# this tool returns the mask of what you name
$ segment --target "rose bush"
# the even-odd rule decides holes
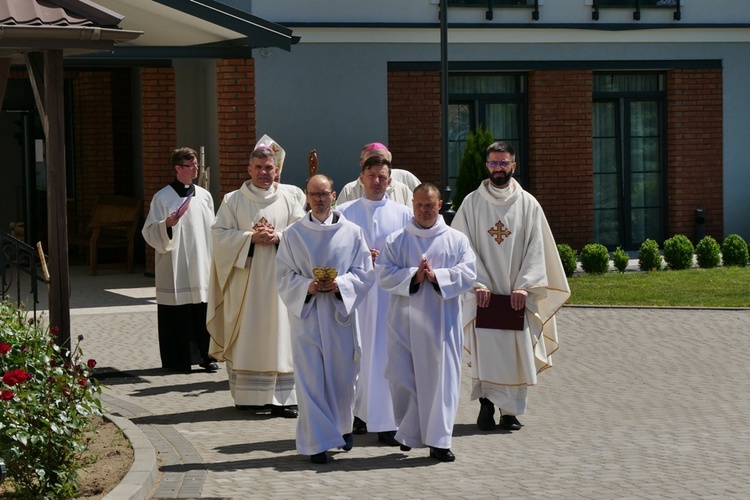
[[[78,471],[82,466],[82,453],[86,450],[85,433],[91,426],[91,416],[101,415],[100,388],[96,380],[91,377],[96,363],[93,359],[85,360],[79,345],[84,336],[79,336],[73,348],[69,350],[59,346],[56,341],[60,330],[56,327],[47,328],[36,318],[28,318],[25,312],[6,302],[1,302],[0,310],[0,452],[6,464],[10,485],[15,491],[14,495],[23,498],[72,498],[76,495]]]

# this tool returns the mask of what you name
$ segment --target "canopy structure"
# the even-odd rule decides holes
[[[116,42],[136,40],[142,33],[117,27],[124,16],[87,0],[0,0],[0,103],[4,96],[12,63],[25,64],[28,72],[46,139],[49,265],[50,278],[49,317],[50,325],[60,328],[60,343],[70,345],[69,282],[66,193],[65,137],[63,101],[63,56],[112,50]]]

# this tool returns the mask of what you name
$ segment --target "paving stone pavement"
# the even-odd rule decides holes
[[[540,384],[530,389],[529,404],[521,432],[480,432],[475,425],[479,404],[469,401],[469,372],[464,365],[461,399],[452,448],[458,459],[453,463],[436,463],[423,448],[405,452],[378,445],[375,435],[355,436],[355,448],[349,452],[335,452],[329,464],[315,466],[294,451],[295,421],[235,410],[224,372],[173,374],[159,369],[153,280],[140,273],[87,276],[85,267],[72,267],[71,319],[73,335],[84,334],[84,355],[95,358],[103,373],[112,370],[103,399],[110,411],[126,417],[146,433],[156,449],[160,462],[159,480],[148,498],[468,498],[749,498],[750,489],[750,310],[657,309],[566,307],[557,315],[561,347],[554,357],[554,368],[540,375]]]

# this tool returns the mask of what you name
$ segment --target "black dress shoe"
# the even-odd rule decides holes
[[[522,425],[514,415],[502,415],[498,423],[498,427],[502,429],[509,430],[521,430]]]
[[[400,450],[406,452],[411,451],[412,448],[408,446],[401,444],[400,446]]]
[[[207,361],[209,362],[204,362],[199,364],[199,366],[206,370],[208,372],[216,372],[218,369],[218,364],[214,361]]]
[[[480,430],[489,431],[495,428],[494,414],[495,410],[494,404],[489,400],[485,398],[479,398],[481,406],[477,421],[477,425]]]
[[[452,453],[450,449],[445,449],[433,447],[430,447],[430,457],[438,460],[442,462],[453,462],[456,458],[454,454]]]
[[[354,418],[352,434],[365,434],[368,432],[366,422],[365,422],[358,417],[356,415]]]
[[[298,411],[296,406],[271,406],[271,414],[275,416],[286,418],[298,418]]]
[[[396,431],[386,431],[384,432],[378,432],[378,442],[384,444],[388,446],[400,446],[401,444],[395,438]]]
[[[353,436],[351,433],[347,433],[342,436],[343,440],[344,438],[345,444],[340,448],[345,451],[350,451],[353,447]]]
[[[310,457],[310,461],[315,464],[323,464],[327,463],[328,459],[326,453],[324,452],[320,452],[322,453],[315,454]]]

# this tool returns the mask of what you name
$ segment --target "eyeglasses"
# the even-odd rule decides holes
[[[324,199],[328,197],[332,194],[332,191],[325,191],[323,192],[313,192],[307,193],[307,195],[314,199]]]
[[[182,168],[191,168],[198,167],[198,165],[197,161],[194,161],[188,164],[180,164],[179,166]]]
[[[486,161],[486,165],[490,167],[491,168],[496,168],[499,166],[506,168],[510,166],[516,162],[512,161],[508,161],[502,160],[504,161]]]

